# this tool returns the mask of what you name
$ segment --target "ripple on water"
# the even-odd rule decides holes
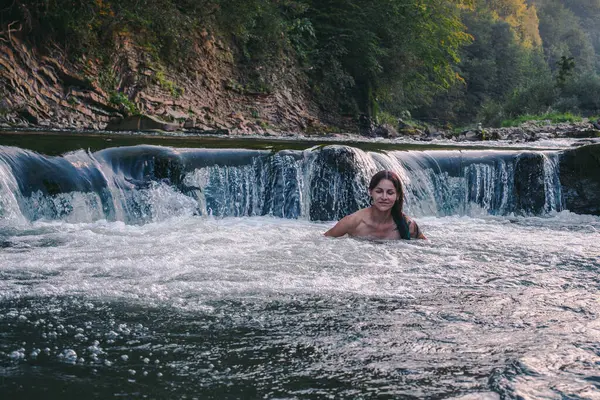
[[[321,398],[327,396],[347,398],[365,397],[536,398],[543,397],[592,398],[598,388],[597,371],[600,339],[597,258],[600,242],[590,237],[591,229],[573,230],[566,216],[545,219],[507,218],[419,218],[429,242],[379,242],[321,237],[329,225],[267,218],[212,219],[190,218],[132,227],[117,223],[56,224],[38,234],[46,239],[60,239],[60,247],[32,247],[28,253],[0,252],[0,361],[3,392],[16,395],[40,395],[46,390],[60,394],[64,385],[81,391],[94,387],[98,397],[149,395],[155,397],[284,397]],[[588,218],[585,223],[597,228],[600,219]],[[4,240],[18,240],[16,233]]]

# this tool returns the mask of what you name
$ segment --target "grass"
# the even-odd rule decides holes
[[[519,126],[525,122],[534,121],[536,122],[549,121],[554,124],[558,123],[567,122],[571,123],[576,122],[581,122],[583,117],[576,115],[569,112],[565,113],[552,112],[547,114],[537,115],[525,114],[512,119],[507,119],[502,121],[501,126],[504,127],[512,127]]]
[[[155,75],[156,82],[163,88],[167,90],[171,95],[174,99],[178,99],[184,94],[184,90],[176,85],[173,81],[167,79],[163,71],[162,70],[158,70]]]
[[[110,95],[109,102],[115,106],[126,112],[129,116],[133,115],[137,115],[140,113],[136,106],[124,93],[118,92],[111,92]]]

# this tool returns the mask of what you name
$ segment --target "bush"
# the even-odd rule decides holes
[[[503,106],[499,103],[492,100],[488,100],[482,105],[477,117],[477,120],[481,121],[485,126],[497,127],[501,126],[502,123],[505,116]]]
[[[583,114],[590,115],[600,112],[600,76],[593,74],[580,75],[564,85],[561,95],[565,98],[570,100],[564,104],[563,109],[572,104],[572,108],[570,110],[580,109]]]
[[[547,112],[555,102],[558,97],[559,93],[552,80],[544,79],[535,82],[527,87],[515,90],[508,99],[504,107],[505,112],[507,116],[516,116],[524,114],[539,114]]]
[[[502,127],[507,127],[518,126],[526,122],[537,121],[535,122],[548,121],[553,124],[557,123],[570,122],[568,123],[580,122],[582,121],[582,117],[573,114],[569,112],[563,113],[556,112],[547,113],[538,115],[525,114],[512,119],[509,119],[502,121]]]

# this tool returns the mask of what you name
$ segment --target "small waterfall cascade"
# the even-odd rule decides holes
[[[366,152],[352,147],[335,145],[299,151],[286,150],[277,152],[237,149],[183,149],[145,145],[141,146],[110,148],[96,152],[76,151],[57,157],[50,157],[19,148],[0,146],[0,225],[9,225],[38,220],[61,220],[74,223],[99,220],[120,221],[131,224],[152,222],[175,216],[210,215],[221,217],[232,217],[267,215],[284,218],[301,218],[324,221],[337,219],[369,204],[367,188],[370,177],[381,169],[393,170],[400,175],[404,185],[406,213],[418,216],[467,215],[474,212],[483,212],[496,215],[516,214],[541,215],[563,210],[557,152],[480,150]]]

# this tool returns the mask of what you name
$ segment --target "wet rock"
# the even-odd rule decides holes
[[[208,130],[204,130],[200,132],[204,134],[223,135],[228,135],[230,134],[230,130],[229,129],[219,128],[220,129]]]
[[[177,124],[166,122],[152,116],[142,115],[137,115],[111,121],[107,124],[105,129],[115,131],[146,131],[151,130],[174,131],[179,129],[179,125]]]
[[[565,207],[572,212],[583,214],[587,214],[600,215],[600,144],[593,144],[574,149],[570,149],[561,153],[560,158],[560,179]]]
[[[315,175],[310,183],[310,195],[311,201],[309,213],[311,221],[326,221],[337,220],[359,209],[368,205],[367,187],[368,183],[360,172],[362,167],[361,162],[356,153],[351,148],[343,146],[327,146],[320,150],[315,161],[316,169],[319,173]],[[336,186],[336,190],[331,189]]]
[[[519,156],[516,162],[514,176],[514,194],[516,210],[526,214],[538,215],[544,212],[544,207],[546,202],[544,176],[544,160],[543,155],[534,153],[524,153]]]

